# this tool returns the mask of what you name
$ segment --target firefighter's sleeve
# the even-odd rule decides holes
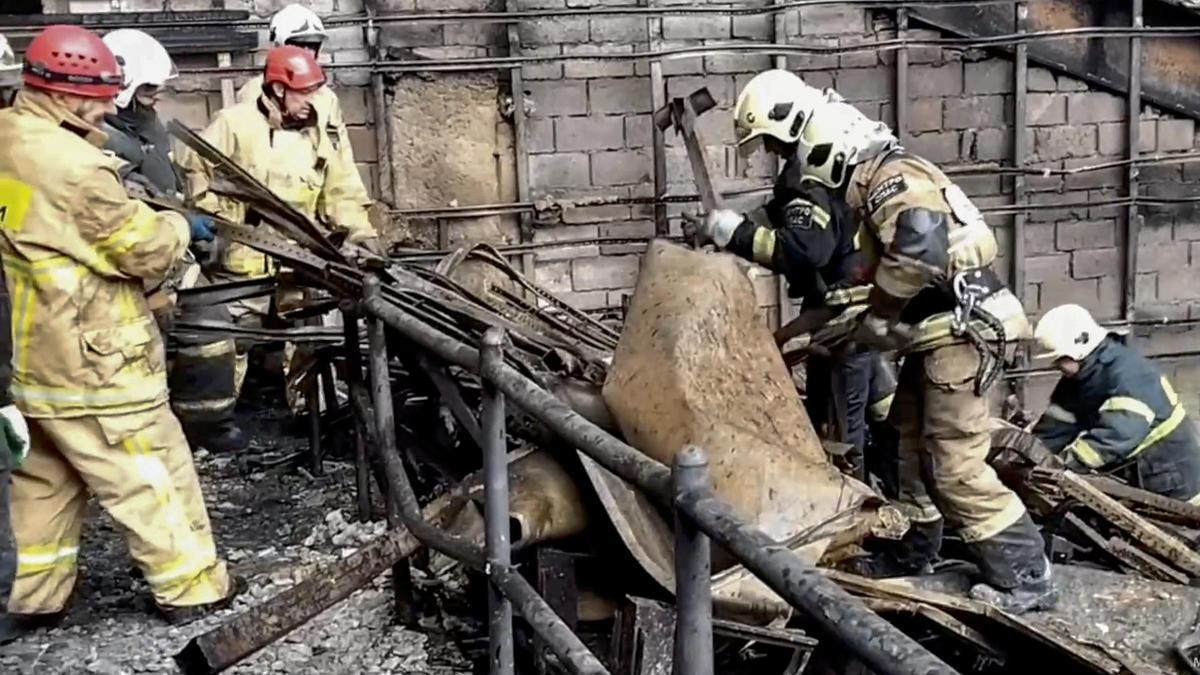
[[[335,134],[339,137],[335,144],[335,151],[327,168],[324,188],[321,195],[319,206],[328,222],[336,228],[345,229],[348,233],[348,239],[351,243],[378,236],[368,217],[371,201],[356,165],[346,129],[338,113],[330,121],[331,128],[328,132],[332,139]]]
[[[771,227],[765,227],[748,219],[736,229],[727,250],[785,276],[795,296],[819,296],[823,291],[823,285],[817,282],[819,269],[829,264],[837,246],[837,235],[833,227],[831,209],[820,200],[796,193],[770,200],[764,209]]]
[[[12,357],[11,303],[7,285],[4,278],[3,268],[0,264],[0,329],[0,382],[0,407],[9,406],[13,401],[11,392],[12,372]]]
[[[187,183],[188,193],[195,207],[215,214],[236,224],[245,220],[245,207],[237,200],[221,197],[210,189],[213,178],[213,167],[194,152],[188,149],[183,152],[179,163]],[[236,142],[232,126],[225,115],[218,114],[200,136],[227,156],[233,156]]]
[[[1063,388],[1060,383],[1051,394],[1049,405],[1033,426],[1032,433],[1052,452],[1059,454],[1072,442],[1079,436],[1081,430],[1076,416],[1066,404]]]
[[[871,190],[867,199],[868,221],[885,248],[875,275],[870,300],[872,312],[884,318],[893,319],[898,317],[906,303],[924,288],[945,274],[949,266],[949,231],[951,216],[936,184],[925,175],[896,173],[883,180]]]
[[[1154,413],[1148,404],[1133,395],[1129,387],[1118,387],[1116,392],[1103,402],[1099,409],[1098,422],[1092,428],[1084,430],[1066,446],[1065,451],[1073,455],[1075,459],[1087,467],[1095,469],[1126,460],[1136,448],[1143,443],[1150,432],[1155,418]]]
[[[100,276],[136,279],[151,283],[161,281],[184,254],[190,240],[188,224],[182,216],[173,212],[156,212],[142,202],[128,197],[115,170],[105,167],[96,170],[80,181],[73,217],[79,234],[88,248],[88,253],[81,262]]]

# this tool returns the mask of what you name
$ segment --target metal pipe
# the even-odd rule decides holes
[[[709,538],[676,507],[675,512],[675,588],[677,615],[675,627],[672,675],[712,675],[714,671],[714,659],[712,625],[713,617],[711,591],[711,554]],[[690,491],[708,487],[708,460],[702,449],[689,445],[674,457],[673,487],[676,498]]]
[[[483,406],[482,412],[485,504],[485,535],[487,568],[489,579],[493,568],[510,566],[511,562],[508,473],[504,395],[491,382],[484,380],[482,384]],[[494,675],[513,675],[515,668],[513,646],[512,605],[494,583],[489,583],[488,592],[490,672]],[[481,359],[485,365],[503,360],[504,331],[500,328],[490,328],[483,337]]]
[[[909,50],[905,48],[900,50],[896,53],[895,64],[896,68],[895,77],[896,90],[895,99],[895,134],[902,144],[906,142],[909,128]],[[897,12],[897,38],[906,39],[909,26],[909,13],[907,8],[899,8]]]
[[[742,564],[792,605],[804,611],[820,630],[843,644],[874,671],[895,675],[923,675],[958,672],[866,607],[860,600],[826,579],[814,568],[784,546],[777,544],[759,530],[745,524],[708,488],[690,490],[676,497],[676,504],[696,525],[737,558]]]
[[[370,477],[366,449],[366,430],[355,406],[350,406],[354,423],[356,500],[359,520],[364,523],[371,519]],[[346,359],[347,385],[351,392],[363,382],[362,358],[358,326],[358,314],[351,307],[342,312]]]
[[[518,572],[513,567],[494,565],[489,572],[490,579],[511,601],[518,612],[535,631],[554,655],[558,657],[565,669],[573,675],[609,675],[609,671]]]
[[[704,513],[687,507],[685,511],[705,532],[739,556],[740,560],[794,606],[810,615],[820,627],[881,673],[902,674],[955,672],[910,638],[869,610],[862,602],[843,591],[786,548],[776,545],[762,532],[737,520],[723,503],[713,499]],[[485,366],[482,373],[520,407],[607,469],[664,504],[671,504],[670,474],[666,467],[613,437],[581,417],[552,395],[535,385],[505,363]],[[718,536],[710,527],[738,533],[737,548],[730,546],[731,538]],[[725,521],[718,521],[714,514],[724,515]]]
[[[490,581],[502,591],[533,630],[562,661],[569,671],[581,675],[598,675],[607,673],[595,658],[545,602],[516,575],[507,574],[507,567],[498,565],[488,570],[485,553],[478,546],[431,525],[421,515],[418,503],[396,447],[396,436],[391,410],[391,391],[387,363],[386,341],[382,323],[389,320],[376,314],[379,320],[371,322],[370,364],[378,440],[377,445],[399,514],[408,530],[425,545],[453,558],[474,569],[487,571]],[[387,306],[381,301],[378,277],[370,276],[364,280],[364,307],[374,314],[372,307]],[[403,321],[393,328],[418,344],[431,336],[418,330],[412,330],[413,324]],[[453,354],[462,352],[451,349],[442,351],[434,347],[426,347],[444,359],[454,361]],[[477,369],[479,362],[479,350],[470,349]],[[452,341],[432,341],[443,348]],[[390,313],[394,319],[403,312]],[[428,327],[413,320],[427,331]]]
[[[310,468],[313,476],[323,476],[323,449],[321,444],[320,403],[320,371],[319,364],[315,364],[308,377],[306,396],[306,401],[309,419]]]
[[[651,124],[654,189],[654,209],[655,235],[664,236],[669,234],[669,224],[666,206],[662,201],[667,193],[669,181],[666,158],[665,132],[655,124]],[[651,106],[654,111],[661,109],[666,103],[666,88],[661,60],[652,60],[650,66]],[[662,20],[657,18],[648,18],[647,23],[649,46],[650,50],[658,50],[661,32]]]
[[[1131,203],[1126,214],[1123,240],[1124,250],[1122,309],[1125,319],[1132,319],[1136,312],[1136,295],[1137,255],[1141,215],[1138,211],[1139,171],[1136,161],[1140,147],[1141,78],[1142,42],[1140,37],[1132,36],[1129,43],[1130,55],[1128,98],[1128,154],[1131,161],[1127,176],[1128,184],[1128,193]],[[1131,0],[1132,25],[1136,29],[1144,28],[1143,0]]]
[[[1026,199],[1024,174],[1020,170],[1024,168],[1027,146],[1026,140],[1028,87],[1028,46],[1020,43],[1015,49],[1014,60],[1014,106],[1013,165],[1019,170],[1013,179],[1013,201],[1016,206],[1022,205]],[[1024,302],[1025,298],[1025,213],[1019,212],[1013,215],[1012,249],[1010,285],[1013,293]],[[1017,33],[1024,33],[1027,27],[1028,8],[1025,2],[1016,4],[1014,19]],[[1022,344],[1016,351],[1016,366],[1023,366],[1028,360],[1028,347]],[[1020,404],[1025,404],[1025,387],[1019,385],[1012,388]]]

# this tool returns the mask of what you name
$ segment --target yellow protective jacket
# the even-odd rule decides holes
[[[985,270],[992,292],[978,305],[1002,325],[1006,341],[1029,339],[1032,330],[1019,300],[999,280],[990,269],[997,256],[998,246],[993,232],[963,192],[930,162],[896,148],[856,166],[847,186],[846,201],[859,215],[863,229],[870,233],[869,241],[861,241],[863,252],[872,260],[874,269],[870,301],[871,311],[886,318],[900,318],[915,325],[910,351],[923,351],[962,341],[951,334],[952,280],[960,271]],[[976,320],[971,325],[983,339],[993,340],[999,337],[989,324]]]
[[[146,288],[158,285],[185,253],[190,238],[186,221],[175,213],[157,213],[141,202],[128,197],[118,175],[118,160],[100,150],[106,136],[44,93],[28,89],[21,92],[12,108],[0,112],[0,250],[13,307],[13,393],[16,404],[27,417],[47,418],[130,413],[151,408],[168,401],[163,342],[144,295]]]
[[[264,96],[219,111],[202,136],[296,209],[318,222],[335,229],[345,229],[349,242],[357,242],[377,235],[367,216],[370,203],[354,163],[345,162],[318,118],[317,123],[298,129],[283,129],[278,108]],[[197,206],[234,222],[246,222],[246,207],[240,201],[220,196],[210,190],[211,167],[192,152],[186,154],[183,165],[190,192]],[[229,274],[243,276],[263,276],[275,272],[270,259],[245,246],[233,242],[225,251],[221,265]]]

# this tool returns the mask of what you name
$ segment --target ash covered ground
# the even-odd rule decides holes
[[[292,464],[272,466],[270,461],[307,448],[305,425],[289,417],[279,397],[258,392],[238,415],[245,428],[253,433],[252,449],[243,456],[214,455],[200,450],[195,455],[218,546],[234,572],[247,579],[250,588],[231,608],[188,625],[173,628],[152,613],[148,590],[136,575],[123,540],[111,519],[93,502],[81,547],[79,579],[70,612],[61,627],[39,631],[0,649],[0,674],[92,673],[111,675],[150,672],[178,672],[172,658],[191,638],[291,586],[322,563],[337,560],[384,531],[384,522],[358,523],[354,512],[354,473],[352,464],[336,460],[325,462],[326,475],[316,478]],[[378,673],[452,675],[471,672],[471,666],[452,640],[454,626],[440,625],[441,619],[426,617],[430,630],[418,632],[394,625],[388,575],[383,576],[280,641],[226,672],[235,673]],[[376,517],[383,509],[376,495]]]

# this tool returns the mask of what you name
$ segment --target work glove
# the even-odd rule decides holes
[[[911,330],[907,325],[896,322],[892,322],[868,311],[862,314],[858,326],[855,330],[851,339],[855,343],[860,346],[871,350],[884,352],[900,350],[907,346],[911,340]]]
[[[215,239],[214,229],[213,228],[214,222],[212,217],[204,214],[196,213],[189,213],[186,217],[188,222],[192,241],[211,241]]]
[[[12,467],[19,467],[28,454],[30,446],[30,436],[27,422],[15,405],[11,404],[0,408],[0,425],[3,429],[3,439],[12,457]]]
[[[745,220],[745,215],[729,209],[717,209],[702,217],[695,214],[683,214],[686,222],[685,234],[694,233],[701,242],[711,242],[723,249],[727,247],[739,225]]]

